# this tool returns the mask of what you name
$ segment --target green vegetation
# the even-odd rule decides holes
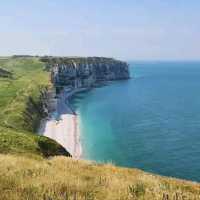
[[[21,154],[36,157],[56,155],[68,155],[64,148],[59,145],[55,142],[45,137],[39,136],[35,134],[37,128],[42,117],[44,117],[44,113],[42,111],[42,95],[47,89],[50,85],[49,80],[49,73],[44,70],[44,64],[40,62],[38,58],[21,57],[17,58],[0,58],[0,65],[3,70],[4,74],[7,72],[12,74],[12,76],[6,76],[0,77],[0,153],[4,153]]]
[[[106,63],[114,62],[118,61],[112,58],[98,57],[61,57],[49,56],[45,56],[40,58],[41,61],[44,62],[52,64],[64,64],[62,63],[67,64],[72,63],[74,61],[79,64],[84,63],[98,63],[96,62]]]
[[[64,148],[51,139],[45,137],[32,134],[28,132],[23,133],[10,130],[2,129],[0,127],[0,153],[3,154],[10,154],[21,155],[35,158],[39,159],[43,157],[47,157],[57,155],[68,155]]]
[[[34,134],[40,120],[44,115],[42,109],[45,91],[51,86],[49,82],[49,73],[43,70],[45,67],[38,57],[20,56],[15,56],[11,58],[0,58],[0,66],[3,71],[12,74],[12,76],[1,76],[0,79],[0,200],[99,200],[165,200],[190,200],[200,199],[200,185],[195,183],[158,176],[146,173],[140,170],[122,168],[116,167],[110,164],[104,164],[100,165],[93,162],[83,161],[56,155],[69,155],[67,151],[53,140]],[[45,159],[50,156],[55,156],[50,159]]]
[[[72,64],[74,61],[77,64],[89,63],[90,64],[96,65],[98,63],[110,64],[113,63],[120,63],[122,62],[112,58],[98,57],[62,57],[48,56],[45,56],[40,58],[40,60],[45,63],[46,63],[46,69],[49,70],[53,65],[58,64]]]
[[[44,88],[48,86],[48,73],[43,70],[43,64],[36,59],[25,59],[21,58],[17,59],[13,59],[7,58],[9,59],[0,59],[0,66],[9,71],[13,74],[13,79],[7,78],[0,78],[0,125],[16,129],[17,130],[32,130],[31,124],[25,123],[24,118],[24,112],[26,109],[27,103],[31,98],[37,104],[40,100],[40,96],[41,92]]]

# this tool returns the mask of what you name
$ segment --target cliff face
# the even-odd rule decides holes
[[[50,68],[52,72],[52,82],[56,85],[67,85],[71,86],[75,88],[86,87],[91,87],[100,81],[116,80],[123,79],[129,79],[129,72],[128,63],[120,61],[110,58],[95,57],[85,58],[58,58],[48,57],[46,60],[47,64],[47,68]],[[43,62],[45,59],[43,57]]]
[[[36,101],[32,96],[29,96],[27,99],[25,108],[23,112],[23,123],[22,125],[24,129],[25,130],[33,132],[36,132],[38,129],[38,127],[42,119],[48,116],[48,89],[46,88],[39,88],[39,93],[40,93]]]
[[[3,70],[0,66],[0,77],[5,78],[11,78],[12,77],[12,73],[4,69]]]

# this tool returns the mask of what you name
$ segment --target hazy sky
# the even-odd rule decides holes
[[[46,54],[66,56],[103,56],[114,57],[124,59],[152,59],[156,60],[165,59],[200,59],[200,0],[5,0],[1,0],[0,5],[0,55],[23,54],[37,54],[42,55]]]

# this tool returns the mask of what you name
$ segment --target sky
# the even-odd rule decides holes
[[[27,0],[1,0],[0,5],[0,55],[4,56],[16,54],[46,55],[63,56],[100,56],[111,57],[128,60],[200,60],[200,0]]]

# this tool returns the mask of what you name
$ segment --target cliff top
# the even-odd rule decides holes
[[[31,118],[24,117],[27,112],[27,107],[30,97],[37,104],[39,101],[41,90],[49,85],[49,73],[43,70],[44,64],[36,58],[31,58],[27,59],[21,58],[9,58],[4,58],[0,59],[0,67],[1,65],[0,73],[3,77],[0,76],[0,153],[13,154],[28,155],[28,156],[40,158],[44,156],[59,155],[63,153],[67,154],[62,147],[52,140],[38,135],[33,131],[34,129],[32,121],[38,116],[34,114],[36,108],[32,108]],[[12,73],[12,79],[10,77]],[[36,123],[33,124],[37,125]]]
[[[40,59],[42,62],[51,63],[55,63],[60,64],[65,63],[65,64],[74,62],[79,63],[91,63],[98,62],[105,63],[118,62],[122,63],[122,61],[114,59],[114,58],[98,57],[60,57],[49,56],[45,56],[40,58]]]
[[[73,200],[96,200],[157,200],[195,200],[200,199],[200,185],[185,181],[158,176],[143,172],[143,171],[135,169],[130,169],[117,167],[111,164],[99,164],[82,160],[77,161],[73,159],[60,156],[47,160],[40,161],[33,159],[23,157],[7,155],[7,156],[0,155],[0,199],[5,200],[25,200],[29,199],[36,200]]]

